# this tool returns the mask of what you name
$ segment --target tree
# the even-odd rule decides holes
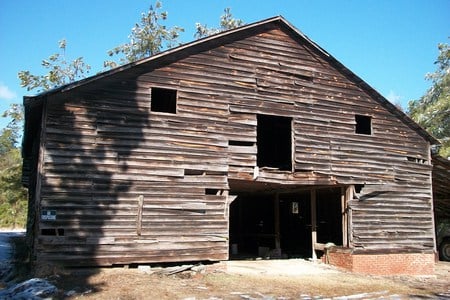
[[[2,115],[3,118],[11,118],[11,119],[7,126],[1,131],[0,140],[0,155],[3,155],[9,151],[13,149],[18,147],[18,143],[22,129],[23,113],[23,109],[22,105],[18,104],[12,104],[9,109],[5,111]]]
[[[133,62],[146,57],[154,55],[160,52],[164,49],[168,49],[181,44],[178,40],[180,33],[184,31],[183,28],[176,26],[169,28],[159,23],[167,20],[168,14],[167,12],[161,12],[162,5],[160,1],[156,1],[154,9],[152,5],[147,13],[142,13],[140,22],[133,27],[129,36],[129,42],[116,47],[108,52],[109,57],[116,55],[122,55],[119,61],[119,65]],[[111,61],[105,61],[103,66],[111,68],[117,67],[118,63]]]
[[[41,66],[48,70],[48,73],[43,75],[34,75],[29,72],[31,71],[19,71],[18,76],[22,87],[26,87],[28,91],[37,89],[37,92],[41,92],[67,84],[86,77],[91,67],[83,61],[83,57],[79,57],[69,63],[66,58],[66,51],[67,43],[64,39],[58,42],[60,51],[61,52],[50,55],[47,59],[42,60]]]
[[[237,19],[233,18],[230,8],[226,8],[225,10],[224,8],[224,13],[220,18],[220,24],[219,28],[208,28],[207,25],[202,25],[201,23],[197,23],[195,24],[196,28],[196,32],[193,36],[197,39],[201,38],[224,31],[236,28],[241,26],[245,24],[244,23],[241,19]]]
[[[160,1],[156,1],[154,10],[152,5],[147,13],[142,13],[140,24],[136,24],[129,36],[129,42],[116,47],[108,52],[108,56],[122,55],[118,63],[111,61],[104,61],[104,67],[113,68],[123,64],[132,62],[158,53],[164,49],[173,47],[179,44],[178,39],[180,32],[185,30],[176,26],[168,29],[159,22],[167,20],[168,12],[160,12],[162,5]],[[67,44],[66,40],[60,40],[59,45],[60,53],[51,54],[47,59],[42,60],[41,66],[48,70],[48,73],[41,75],[33,75],[29,70],[20,71],[18,74],[21,86],[27,88],[28,91],[36,89],[38,93],[67,84],[86,77],[92,67],[84,62],[83,57],[79,57],[72,61],[68,61],[66,57],[66,52]]]
[[[160,1],[156,1],[155,5],[150,7],[148,12],[142,13],[140,22],[133,27],[129,36],[129,42],[118,46],[107,52],[109,57],[119,56],[119,61],[117,62],[110,60],[104,61],[104,67],[108,68],[112,68],[154,55],[164,50],[182,44],[178,41],[180,33],[184,31],[183,28],[176,26],[169,28],[162,24],[168,17],[168,13],[162,10],[162,5]],[[29,70],[20,71],[18,74],[22,87],[26,87],[28,91],[36,89],[38,93],[67,84],[83,78],[87,76],[92,67],[84,62],[83,57],[79,57],[71,62],[66,59],[66,52],[67,44],[66,40],[60,40],[59,45],[60,53],[51,54],[47,59],[42,60],[41,65],[49,72],[43,75],[37,75],[31,74]],[[209,28],[205,25],[196,22],[196,30],[195,37],[199,38],[223,31],[235,28],[245,24],[242,20],[233,18],[230,8],[226,8],[223,15],[220,18],[220,28]]]
[[[23,109],[21,105],[17,104],[12,104],[10,109],[4,112],[2,116],[11,119],[7,126],[1,130],[0,137],[0,227],[24,227],[26,221],[27,201],[26,191],[21,185],[22,163],[19,144],[18,143],[21,136],[23,115]]]
[[[408,109],[410,116],[420,125],[443,143],[438,154],[444,157],[450,157],[450,48],[449,44],[442,43],[438,45],[439,55],[436,61],[437,69],[435,72],[427,74],[426,78],[432,81],[432,86],[420,99],[409,102]]]

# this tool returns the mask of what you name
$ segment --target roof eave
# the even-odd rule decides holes
[[[151,61],[157,60],[162,57],[169,56],[177,52],[179,52],[197,45],[205,43],[212,40],[235,33],[258,27],[262,25],[277,21],[281,21],[287,24],[287,22],[282,16],[277,16],[257,22],[246,25],[233,29],[221,32],[199,39],[193,41],[164,51],[140,60],[122,65],[120,66],[103,72],[71,83],[45,91],[33,96],[24,96],[24,103],[26,102],[33,101],[33,99],[41,98],[44,96],[52,95],[58,93],[63,93],[73,89],[103,78],[119,73],[139,65],[145,64]]]
[[[337,68],[356,83],[373,97],[387,107],[390,111],[396,115],[411,128],[433,145],[440,144],[440,142],[421,127],[402,111],[396,107],[377,91],[321,47],[281,16],[276,16],[270,18],[205,37],[167,50],[146,58],[130,63],[118,67],[78,81],[61,86],[34,96],[28,96],[24,97],[24,104],[30,104],[40,98],[59,93],[63,93],[98,80],[150,62],[155,61],[193,47],[237,33],[250,30],[268,24],[277,22],[293,33],[306,41],[311,45]]]

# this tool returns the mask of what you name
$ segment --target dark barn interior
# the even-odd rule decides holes
[[[238,198],[231,204],[230,215],[230,251],[232,259],[258,257],[290,258],[297,257],[305,258],[312,257],[312,235],[314,230],[317,235],[316,243],[342,245],[341,188],[324,188],[322,189],[310,189],[293,192],[273,191],[237,192]]]

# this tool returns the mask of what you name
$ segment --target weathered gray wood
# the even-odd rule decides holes
[[[141,235],[142,231],[142,220],[144,203],[144,199],[143,195],[140,195],[138,198],[137,212],[136,227],[136,233],[139,237]]]

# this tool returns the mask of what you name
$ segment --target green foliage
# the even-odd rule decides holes
[[[119,59],[119,64],[113,61],[105,61],[104,64],[105,67],[113,68],[119,65],[133,62],[156,54],[164,50],[181,44],[178,40],[180,33],[184,31],[184,29],[177,26],[170,28],[168,28],[160,23],[167,21],[168,13],[166,12],[161,12],[162,5],[160,1],[156,1],[154,9],[152,5],[147,13],[142,13],[140,23],[134,26],[129,37],[129,42],[116,47],[108,52],[109,56],[119,55],[123,56]]]
[[[220,24],[219,28],[208,28],[207,25],[204,25],[200,23],[195,24],[196,28],[196,32],[193,36],[197,39],[201,38],[224,31],[236,28],[241,26],[245,24],[244,23],[241,19],[234,19],[230,8],[226,8],[225,10],[224,8],[224,13],[220,18]]]
[[[148,12],[142,13],[140,23],[136,23],[129,36],[129,42],[118,46],[107,52],[110,57],[119,56],[118,62],[111,60],[104,61],[104,68],[113,68],[124,64],[129,63],[154,55],[164,50],[177,46],[181,44],[178,40],[180,33],[184,31],[183,28],[176,26],[169,28],[163,24],[168,19],[168,13],[165,11],[161,11],[162,5],[160,1],[156,1],[155,5],[150,7]],[[84,62],[83,57],[79,57],[71,62],[66,59],[66,52],[67,44],[66,40],[60,40],[59,45],[60,53],[51,54],[47,59],[42,60],[41,66],[48,71],[45,75],[35,75],[27,70],[20,71],[18,75],[22,87],[26,87],[28,91],[34,90],[41,92],[67,84],[86,77],[92,67]],[[220,28],[209,28],[205,25],[196,22],[196,30],[195,37],[199,38],[223,31],[235,28],[245,24],[242,20],[233,18],[230,8],[226,8],[223,15],[220,18]]]
[[[0,156],[2,156],[18,146],[18,143],[22,129],[23,113],[23,109],[22,105],[18,104],[12,104],[9,109],[2,114],[2,117],[11,119],[9,123],[2,131],[0,137]]]
[[[26,191],[22,186],[21,182],[22,166],[22,160],[18,143],[22,129],[23,112],[22,105],[14,104],[1,116],[6,117],[11,119],[8,125],[1,131],[0,138],[0,227],[14,228],[19,227],[25,227],[27,207],[27,196]]]
[[[437,64],[437,70],[433,73],[427,74],[425,77],[433,82],[432,87],[418,100],[410,101],[408,105],[409,114],[416,122],[438,139],[442,144],[439,154],[444,157],[450,157],[450,46],[447,44],[438,44],[439,55],[435,64]]]
[[[48,70],[48,73],[41,75],[32,75],[29,70],[21,71],[18,74],[21,86],[27,88],[28,91],[37,89],[37,92],[41,92],[67,84],[83,78],[88,74],[91,67],[83,61],[83,57],[79,57],[69,63],[66,58],[66,50],[67,44],[66,40],[60,40],[59,45],[60,53],[51,54],[47,59],[42,60],[41,65],[44,69]]]
[[[16,227],[25,228],[27,210],[27,195],[26,191],[21,184],[21,173],[22,163],[19,149],[13,149],[1,157],[0,158],[0,228],[18,228]]]

